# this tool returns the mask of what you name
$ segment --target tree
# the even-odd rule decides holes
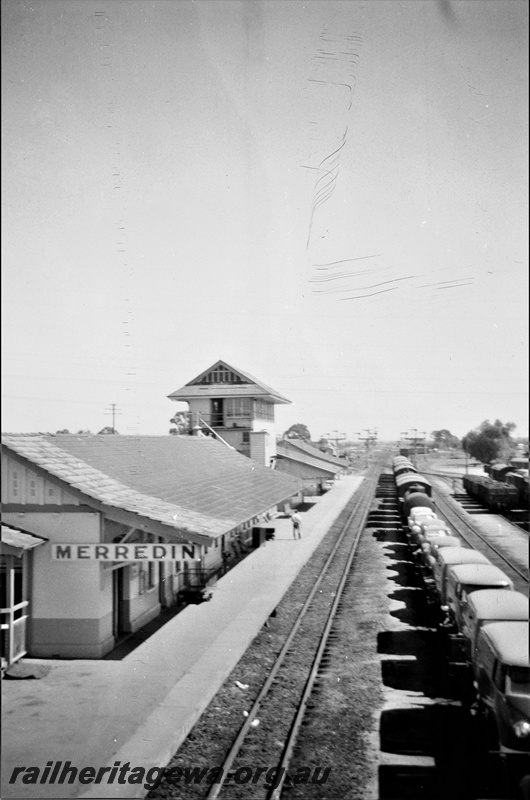
[[[71,432],[67,429],[64,429],[56,431],[56,435],[69,435],[70,433]]]
[[[111,426],[105,426],[103,429],[98,432],[98,435],[119,435],[117,430]]]
[[[172,435],[186,435],[189,431],[189,416],[187,412],[178,412],[169,420],[175,427],[171,428],[169,432]]]
[[[446,429],[442,429],[440,430],[436,430],[431,432],[434,442],[434,446],[440,449],[454,449],[460,447],[460,441],[457,436],[452,435],[450,431]]]
[[[302,439],[304,441],[308,442],[312,439],[309,430],[304,424],[298,423],[291,426],[283,435],[284,438]]]
[[[471,456],[484,463],[493,463],[497,461],[508,461],[515,448],[515,444],[511,438],[511,433],[516,427],[515,423],[510,422],[505,424],[497,419],[493,424],[487,419],[477,428],[469,432],[462,440],[463,449]]]

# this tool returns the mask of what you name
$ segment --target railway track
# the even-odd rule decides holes
[[[383,583],[377,571],[374,577],[374,560],[381,559],[376,542],[360,534],[373,501],[380,465],[374,464],[279,604],[275,612],[259,633],[165,769],[171,773],[148,794],[149,800],[203,800],[208,796],[234,799],[271,797],[282,788],[292,798],[334,798],[342,792],[342,780],[346,773],[351,784],[364,788],[373,778],[373,749],[366,739],[373,734],[373,706],[380,688],[374,638],[378,623],[386,614],[386,596],[377,588]],[[348,716],[344,707],[352,702],[349,682],[353,680],[353,705]],[[330,688],[335,702],[331,708],[325,704]],[[362,686],[370,685],[370,700],[364,698]],[[274,665],[280,652],[284,659],[277,670]],[[307,605],[305,616],[296,625],[302,607]],[[286,647],[286,640],[295,627],[299,628]],[[351,575],[346,562],[356,560]],[[336,711],[339,719],[322,717]],[[304,781],[299,772],[311,774]],[[313,734],[316,724],[318,743]]]
[[[484,553],[495,565],[499,567],[513,580],[515,588],[523,593],[527,593],[529,584],[529,569],[525,568],[497,544],[493,544],[489,538],[481,532],[470,522],[469,517],[465,512],[460,512],[440,491],[433,487],[433,492],[437,505],[437,513],[444,518],[469,546]]]
[[[481,504],[478,500],[471,498],[464,490],[462,484],[462,492],[458,495],[453,495],[456,501],[466,510],[468,510],[475,514],[494,515],[499,516],[511,525],[516,530],[522,531],[528,534],[529,530],[528,509],[515,510],[493,511],[486,506]],[[453,487],[456,481],[462,483],[463,477],[461,473],[452,473],[428,471],[423,470],[422,474],[429,477],[434,477]]]
[[[278,619],[262,630],[237,669],[213,701],[208,712],[170,764],[185,771],[187,764],[208,765],[208,779],[163,784],[148,796],[152,799],[202,800],[206,797],[238,800],[287,797],[293,800],[332,800],[346,795],[364,800],[376,796],[383,800],[411,797],[424,800],[458,797],[464,800],[486,797],[505,798],[513,796],[501,763],[482,748],[480,722],[460,699],[459,686],[449,668],[449,636],[439,625],[442,615],[431,601],[401,521],[393,476],[375,469],[370,472],[313,557],[278,608]],[[313,773],[310,780],[298,782],[296,777],[300,769]],[[454,516],[452,526],[462,530],[464,525]]]
[[[352,564],[374,495],[380,468],[373,467],[363,483],[352,509],[332,549],[296,619],[266,679],[221,766],[218,779],[205,795],[208,800],[214,800],[225,793],[230,776],[246,768],[238,765],[249,750],[263,753],[270,770],[271,754],[278,750],[278,742],[283,746],[275,767],[279,777],[269,789],[262,783],[237,786],[237,796],[276,800],[280,797],[293,756],[294,749],[312,693],[326,664],[327,650],[334,637],[334,621],[341,604],[341,598],[351,570]],[[290,708],[287,699],[293,696],[293,682],[297,685],[298,700]],[[235,786],[230,784],[230,797],[234,797]]]

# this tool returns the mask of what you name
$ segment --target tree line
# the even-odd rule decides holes
[[[435,430],[431,432],[434,447],[438,449],[462,449],[471,457],[483,463],[508,462],[516,450],[516,442],[511,436],[516,427],[514,422],[503,423],[501,420],[497,419],[492,423],[487,419],[476,428],[470,431],[461,439],[454,435],[447,429]],[[284,438],[298,438],[308,443],[311,443],[311,435],[306,425],[298,423],[289,428],[284,434]],[[326,439],[319,441],[316,446],[327,445]]]
[[[516,444],[511,435],[516,427],[514,422],[502,423],[498,418],[493,424],[487,419],[477,428],[468,432],[462,439],[462,446],[465,452],[483,463],[508,462],[515,452]]]
[[[516,427],[516,423],[510,422],[504,423],[497,418],[492,424],[489,420],[483,421],[478,427],[470,431],[461,439],[454,435],[447,429],[435,430],[431,432],[434,447],[438,449],[462,449],[471,457],[483,463],[508,462],[516,450],[516,441],[512,438],[512,434]],[[298,423],[293,425],[283,434],[283,438],[292,438],[301,440],[325,451],[331,449],[327,440],[323,437],[317,442],[312,442],[310,432],[306,425]],[[170,430],[170,434],[182,435],[187,428],[187,416],[181,412],[174,416],[170,421],[176,426]],[[105,426],[97,435],[118,435],[118,431],[110,426]],[[56,430],[56,434],[70,434],[69,429]],[[90,430],[79,430],[76,434],[90,434]]]

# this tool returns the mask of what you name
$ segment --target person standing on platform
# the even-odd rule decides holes
[[[301,539],[301,519],[298,513],[295,512],[291,515],[291,519],[293,527],[293,539]]]

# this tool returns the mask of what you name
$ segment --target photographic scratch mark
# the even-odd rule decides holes
[[[451,286],[440,286],[439,285],[438,290],[443,290],[448,289],[461,288],[470,285],[472,285],[474,281],[468,281],[470,282]]]
[[[313,66],[307,82],[318,90],[318,105],[321,109],[326,102],[334,112],[343,115],[348,114],[352,106],[356,79],[355,70],[360,59],[359,48],[363,38],[357,34],[331,33],[327,27],[320,34],[319,41],[312,59]],[[315,164],[306,164],[302,167],[320,173],[315,182],[306,243],[306,251],[310,248],[316,212],[331,198],[335,190],[339,173],[341,153],[346,144],[349,124],[343,123],[343,131],[338,137],[339,144]],[[322,117],[322,122],[312,119],[310,124],[314,127],[313,133],[318,133],[323,143],[325,139],[323,128],[327,118]],[[344,90],[343,98],[335,90]]]
[[[393,287],[388,289],[366,295],[354,296],[342,298],[338,298],[342,301],[347,300],[352,300],[363,299],[385,293],[397,290],[398,287]]]
[[[319,268],[323,268],[337,264],[347,263],[348,262],[361,260],[379,257],[383,254],[378,252],[378,254],[374,254],[344,259],[337,261],[320,263],[315,265]]]

